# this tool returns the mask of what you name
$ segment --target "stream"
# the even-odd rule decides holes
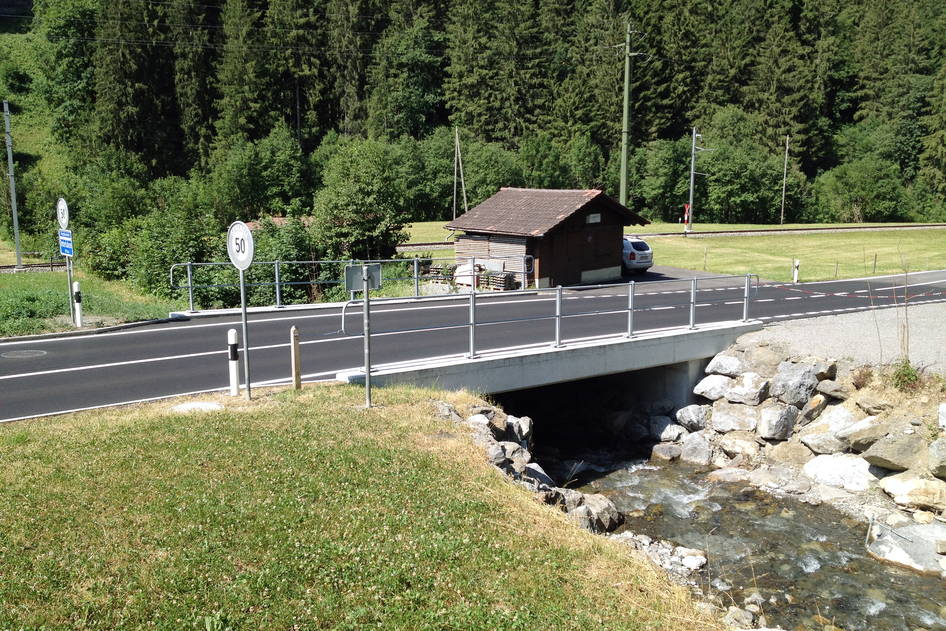
[[[743,485],[706,482],[704,475],[680,464],[656,466],[640,460],[609,461],[603,457],[576,476],[572,487],[586,493],[605,493],[628,517],[623,529],[706,551],[709,561],[699,580],[702,590],[724,610],[729,605],[743,606],[743,600],[757,590],[763,598],[762,608],[768,625],[797,630],[823,630],[827,622],[848,631],[866,630],[881,631],[946,630],[946,582],[936,577],[923,576],[875,561],[867,555],[864,544],[867,524],[849,518],[827,505],[814,507],[795,500],[779,498]],[[548,462],[549,468],[561,470],[562,463]]]

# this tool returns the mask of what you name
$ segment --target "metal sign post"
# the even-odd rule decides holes
[[[370,290],[381,288],[381,264],[362,264],[360,265],[346,265],[345,270],[345,289],[350,292],[353,298],[356,291],[363,291],[364,300],[363,311],[363,333],[365,388],[365,408],[371,408],[371,391],[370,376],[371,370],[370,347]],[[343,310],[343,329],[344,327],[344,308]]]
[[[370,290],[371,286],[368,265],[362,265],[362,282],[364,294],[363,317],[363,335],[364,357],[365,389],[365,408],[371,408],[371,389],[370,376],[371,370],[370,347]]]
[[[246,290],[245,281],[245,270],[249,268],[253,261],[255,250],[252,233],[246,224],[240,221],[236,221],[228,228],[227,247],[229,257],[234,266],[239,270],[239,278],[241,301],[242,324],[244,355],[245,398],[250,401],[251,395],[250,363],[247,318]]]
[[[66,258],[67,286],[67,291],[69,298],[70,318],[75,324],[76,318],[76,310],[74,302],[73,288],[72,257],[74,255],[73,238],[72,232],[68,230],[69,222],[69,211],[67,203],[63,198],[59,198],[57,202],[57,218],[60,229],[58,233],[58,241],[60,254]]]
[[[16,268],[22,268],[22,263],[19,230],[15,180],[13,166],[12,138],[10,124],[10,114],[8,102],[4,99],[3,104],[5,128],[5,134],[8,163],[9,188],[13,222],[16,259]]]

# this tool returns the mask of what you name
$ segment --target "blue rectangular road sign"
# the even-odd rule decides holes
[[[59,230],[58,234],[60,254],[64,256],[73,256],[74,250],[73,251],[72,230]]]

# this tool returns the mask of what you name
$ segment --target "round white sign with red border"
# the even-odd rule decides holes
[[[249,268],[253,261],[255,251],[252,233],[247,225],[240,221],[236,221],[228,228],[227,243],[227,249],[229,257],[233,265],[239,270],[243,271]]]

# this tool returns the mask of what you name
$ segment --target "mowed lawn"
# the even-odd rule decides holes
[[[946,229],[931,229],[921,230],[773,235],[758,235],[738,237],[688,238],[681,236],[649,238],[648,242],[653,247],[656,264],[724,274],[754,273],[765,279],[780,281],[791,280],[792,259],[799,259],[799,281],[810,281],[860,277],[918,271],[946,269]]]
[[[639,233],[681,231],[680,235],[649,237],[648,242],[654,250],[656,264],[721,274],[737,274],[754,273],[765,279],[780,281],[791,280],[792,259],[800,259],[800,281],[811,281],[893,274],[926,270],[946,269],[946,230],[937,228],[867,232],[829,232],[809,234],[784,234],[694,238],[684,237],[680,224],[654,224],[641,229]],[[779,226],[713,224],[697,225],[697,231],[771,229]],[[834,227],[838,224],[791,224],[785,228]],[[439,222],[428,222],[420,226],[427,229],[431,223],[443,224]],[[436,256],[447,256],[446,251],[440,250]],[[627,233],[638,234],[629,226]]]
[[[223,402],[225,411],[184,414],[170,412],[171,402],[13,423],[0,427],[0,533],[0,628],[59,629],[404,629],[614,629],[680,631],[719,628],[698,611],[688,595],[623,545],[582,531],[562,514],[500,476],[457,424],[434,418],[432,398],[447,398],[465,415],[476,401],[471,395],[404,388],[377,389],[375,409],[362,409],[363,390],[352,386],[312,386],[299,393],[256,390],[254,402],[217,395],[203,398]]]

